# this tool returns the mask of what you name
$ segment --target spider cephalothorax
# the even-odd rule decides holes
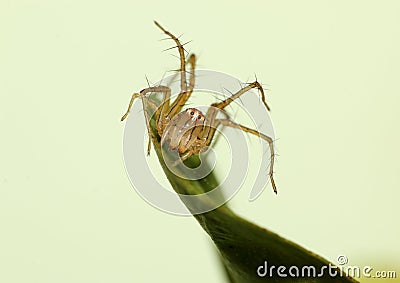
[[[199,138],[201,133],[204,128],[205,117],[200,110],[193,108],[189,108],[179,113],[172,118],[165,129],[162,136],[161,143],[163,146],[168,141],[170,149],[177,150],[181,154],[191,149],[195,152],[195,149],[201,150],[202,145],[205,144],[203,140]]]
[[[278,192],[273,178],[274,154],[273,140],[269,137],[255,130],[236,123],[228,119],[217,118],[218,111],[222,110],[232,102],[251,89],[256,88],[260,91],[262,102],[269,111],[269,108],[266,102],[263,87],[256,81],[249,84],[228,98],[218,103],[213,103],[204,116],[200,110],[193,108],[189,108],[183,111],[182,108],[190,97],[193,91],[195,82],[195,55],[191,54],[186,62],[183,46],[177,38],[155,21],[156,25],[176,43],[180,57],[180,76],[181,90],[175,100],[171,103],[171,90],[166,86],[149,87],[137,93],[133,94],[127,111],[121,119],[124,120],[127,116],[135,99],[140,98],[142,99],[147,128],[150,139],[153,135],[150,125],[150,120],[147,107],[153,108],[154,112],[155,127],[159,136],[161,137],[161,144],[166,145],[171,149],[177,151],[182,161],[191,156],[205,151],[211,142],[218,126],[229,126],[257,136],[263,139],[269,143],[271,158],[269,175],[274,192]],[[162,105],[158,107],[146,97],[147,93],[158,92],[163,93]],[[190,65],[189,76],[189,83],[187,79],[186,63]],[[150,153],[150,142],[149,140],[148,153]]]

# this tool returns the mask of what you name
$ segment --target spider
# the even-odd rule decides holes
[[[235,128],[259,137],[268,142],[270,149],[270,161],[269,176],[273,190],[277,194],[277,190],[273,175],[274,157],[275,157],[273,141],[272,138],[259,132],[258,131],[236,123],[227,118],[223,119],[217,118],[217,113],[222,110],[239,97],[251,89],[257,88],[261,95],[261,99],[268,112],[270,109],[265,100],[265,96],[263,88],[257,80],[244,87],[226,99],[220,102],[211,104],[205,115],[199,110],[195,108],[182,109],[193,92],[195,81],[195,70],[196,56],[192,53],[186,61],[184,48],[178,38],[161,26],[158,22],[154,21],[155,25],[159,28],[170,38],[174,41],[179,52],[180,66],[180,86],[181,90],[174,101],[171,102],[171,91],[169,87],[161,85],[146,88],[132,95],[127,111],[122,117],[121,121],[126,119],[136,98],[141,98],[145,110],[149,106],[155,109],[154,118],[156,131],[161,138],[161,145],[166,145],[172,150],[177,151],[182,161],[192,156],[205,151],[210,144],[213,138],[217,127],[221,125]],[[144,114],[149,138],[147,153],[150,154],[151,142],[151,138],[154,137],[150,125],[150,118],[148,113],[144,110]],[[147,97],[148,93],[158,92],[163,94],[161,105],[158,107]],[[189,82],[187,82],[187,76],[186,65],[190,64],[189,77]]]

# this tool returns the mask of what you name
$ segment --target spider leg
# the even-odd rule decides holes
[[[140,93],[134,93],[131,98],[128,108],[125,114],[122,116],[121,121],[125,120],[129,113],[133,104],[134,100],[137,98],[141,98],[143,106],[145,120],[148,133],[149,137],[147,152],[148,156],[150,154],[151,144],[151,139],[153,136],[150,126],[150,119],[148,111],[149,107],[153,108],[156,112],[157,130],[160,130],[159,125],[159,117],[162,115],[165,108],[164,106],[167,102],[169,104],[170,89],[165,86],[159,86],[157,87],[151,87],[141,90]],[[150,101],[146,96],[146,94],[151,92],[161,92],[164,94],[162,103],[160,107],[157,107],[154,102]]]
[[[185,51],[181,43],[178,38],[168,31],[162,27],[159,23],[155,21],[155,24],[166,34],[172,39],[174,40],[177,46],[179,52],[180,62],[181,85],[181,92],[173,103],[169,108],[168,113],[164,116],[172,117],[176,115],[176,114],[180,112],[184,104],[186,103],[193,91],[195,82],[194,72],[195,68],[195,62],[196,58],[194,54],[190,54],[187,63],[185,59]],[[189,86],[187,84],[186,75],[186,63],[191,65],[190,73]]]
[[[196,58],[194,54],[189,55],[188,64],[192,65],[191,66],[190,71],[189,87],[185,90],[187,91],[181,91],[181,93],[180,93],[172,104],[169,111],[168,116],[171,117],[175,116],[176,114],[180,112],[182,108],[190,97],[193,91],[195,83],[195,73],[194,75],[195,67],[195,62]]]
[[[194,151],[195,150],[191,149],[187,151],[182,155],[181,155],[179,159],[174,162],[173,166],[177,166],[178,164],[183,162],[188,158],[193,155],[194,155]]]
[[[127,117],[130,111],[132,106],[135,99],[140,97],[140,94],[136,93],[134,93],[131,98],[128,108],[128,109],[124,115],[122,116],[121,121],[124,121]],[[146,101],[153,110],[157,110],[157,106],[153,101],[149,100]]]
[[[170,101],[171,91],[169,87],[163,87],[165,88],[163,92],[163,97],[161,105],[158,107],[157,108],[156,115],[157,129],[162,131],[159,131],[160,135],[164,131],[165,125],[163,124],[170,108]]]
[[[193,155],[197,154],[201,152],[203,152],[197,148],[193,148],[195,147],[188,149],[186,152],[179,156],[181,157],[175,162],[174,166],[175,166],[180,163],[185,161],[187,159]]]
[[[178,48],[179,53],[180,57],[180,62],[181,82],[181,88],[182,92],[185,92],[187,90],[186,73],[185,67],[186,63],[185,58],[184,49],[178,38],[176,37],[171,33],[162,27],[158,22],[154,21],[154,22],[156,25],[158,27],[175,42]]]
[[[249,84],[231,96],[221,102],[212,104],[212,106],[221,109],[223,109],[236,99],[248,91],[253,88],[258,88],[261,94],[261,98],[264,105],[269,112],[270,108],[266,102],[265,98],[265,94],[261,84],[257,81],[254,82]]]
[[[136,93],[134,93],[131,98],[130,101],[128,108],[125,114],[122,116],[121,121],[124,121],[127,117],[130,111],[132,106],[135,99],[140,97],[140,94]]]
[[[261,133],[256,130],[252,129],[236,123],[228,119],[216,119],[215,122],[215,128],[219,125],[228,126],[234,128],[236,128],[248,133],[252,134],[261,138],[268,142],[270,150],[270,162],[269,175],[271,182],[272,187],[275,193],[277,193],[277,190],[275,182],[273,176],[273,171],[275,155],[274,149],[273,142],[272,138]]]
[[[207,144],[209,144],[215,132],[215,127],[212,126],[216,117],[218,110],[222,110],[226,107],[232,102],[251,89],[256,88],[260,91],[262,102],[269,112],[270,108],[265,100],[265,94],[261,84],[257,81],[254,82],[249,84],[245,87],[241,89],[226,99],[218,103],[213,103],[207,112],[206,117],[207,122],[203,133],[203,137],[207,137]]]

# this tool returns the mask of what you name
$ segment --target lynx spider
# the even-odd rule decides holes
[[[216,129],[219,125],[236,128],[259,137],[268,142],[270,149],[270,165],[269,176],[273,190],[277,194],[277,190],[273,175],[274,159],[275,155],[273,141],[270,137],[259,132],[258,131],[236,123],[228,119],[221,119],[217,118],[217,111],[222,110],[232,102],[251,89],[256,88],[260,91],[262,101],[268,111],[270,110],[265,100],[265,96],[263,88],[257,80],[249,84],[223,101],[216,103],[212,103],[205,116],[200,110],[193,108],[189,108],[183,111],[183,107],[191,95],[193,91],[195,83],[195,67],[196,57],[192,53],[187,60],[186,60],[183,46],[177,37],[162,27],[158,22],[154,21],[157,27],[159,28],[174,41],[179,52],[180,64],[180,82],[181,90],[176,99],[171,103],[170,99],[171,91],[169,87],[163,85],[145,88],[138,93],[133,94],[126,112],[121,119],[121,121],[125,120],[129,113],[135,99],[140,98],[145,109],[149,106],[156,109],[155,115],[156,127],[157,132],[161,139],[161,144],[169,143],[169,148],[178,152],[182,161],[193,155],[199,154],[207,149],[211,142],[215,133]],[[153,92],[159,92],[163,94],[161,106],[157,107],[154,103],[147,98],[146,95]],[[149,138],[147,153],[150,154],[151,138],[154,136],[150,127],[150,118],[146,110],[144,112]],[[190,65],[189,78],[189,86],[186,77],[187,73],[186,68],[187,63]]]

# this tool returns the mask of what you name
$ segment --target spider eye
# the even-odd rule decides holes
[[[194,115],[194,112],[192,111],[191,110],[190,115]]]
[[[201,120],[202,116],[200,115],[199,114],[198,119]]]

